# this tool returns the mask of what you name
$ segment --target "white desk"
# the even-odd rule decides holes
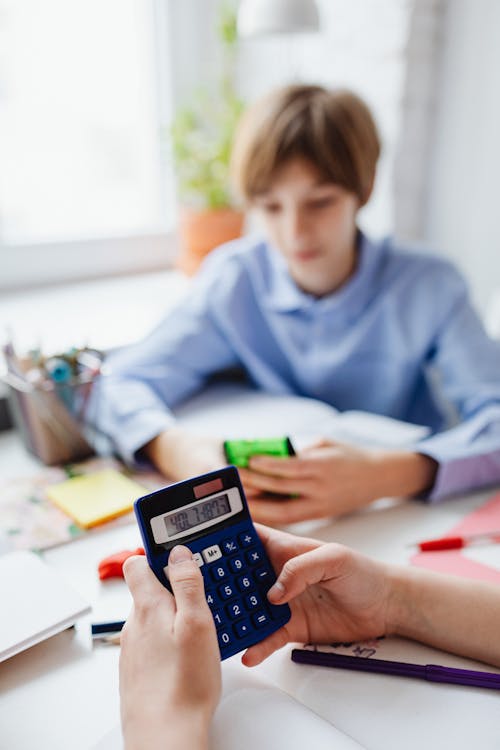
[[[118,679],[118,649],[114,647],[92,647],[89,624],[93,621],[126,618],[130,601],[125,584],[119,580],[100,583],[97,576],[97,563],[102,557],[120,549],[136,547],[140,542],[138,530],[132,525],[81,539],[46,553],[45,559],[62,573],[93,605],[93,615],[78,623],[76,630],[66,631],[0,665],[0,750],[88,750],[119,722]],[[500,694],[491,691],[425,683],[414,680],[300,666],[290,662],[288,648],[272,657],[257,670],[303,702],[370,750],[412,749],[451,747],[460,750],[477,746],[484,750],[498,749],[500,740]],[[408,559],[407,542],[444,532],[471,510],[481,504],[490,493],[479,494],[432,507],[417,503],[382,502],[377,508],[330,523],[316,526],[315,533],[320,539],[340,541],[382,560],[404,562]],[[25,455],[14,434],[0,436],[0,476],[11,475],[33,470],[33,461]],[[443,654],[436,654],[438,663],[457,663],[457,659]],[[474,668],[474,663],[463,660],[464,665]],[[286,725],[282,747],[286,747]]]

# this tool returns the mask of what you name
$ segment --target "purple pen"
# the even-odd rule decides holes
[[[500,674],[487,672],[447,667],[436,665],[421,665],[409,663],[337,654],[328,652],[314,651],[302,649],[293,649],[291,657],[294,662],[351,670],[385,674],[422,679],[435,682],[500,690]]]

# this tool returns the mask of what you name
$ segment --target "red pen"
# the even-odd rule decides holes
[[[422,541],[410,546],[416,546],[421,552],[430,551],[440,551],[445,550],[458,549],[469,546],[481,544],[489,544],[500,543],[500,529],[492,531],[460,536],[451,536]]]

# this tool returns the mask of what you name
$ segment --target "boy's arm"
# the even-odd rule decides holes
[[[434,484],[427,498],[432,502],[449,495],[500,482],[500,342],[490,339],[471,304],[465,284],[458,274],[450,279],[455,294],[447,316],[441,324],[435,340],[433,358],[429,364],[441,392],[438,397],[443,397],[453,406],[460,421],[457,426],[425,439],[416,446],[417,450],[436,461],[438,469]]]
[[[237,356],[217,322],[213,306],[225,304],[213,292],[213,273],[194,282],[189,295],[144,340],[110,355],[106,362],[109,373],[101,378],[95,387],[87,414],[88,421],[111,439],[115,448],[125,461],[133,466],[140,457],[137,452],[155,438],[173,427],[176,421],[170,409],[201,388],[212,373],[237,365]]]
[[[191,476],[210,472],[226,464],[222,441],[216,438],[204,437],[189,433],[183,429],[173,425],[162,432],[145,445],[141,452],[166,476],[174,480],[179,480]]]

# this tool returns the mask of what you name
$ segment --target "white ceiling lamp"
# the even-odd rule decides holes
[[[275,34],[290,34],[308,32],[318,32],[320,28],[319,12],[315,0],[242,0],[239,8],[237,22],[238,33],[240,37],[251,37]]]

